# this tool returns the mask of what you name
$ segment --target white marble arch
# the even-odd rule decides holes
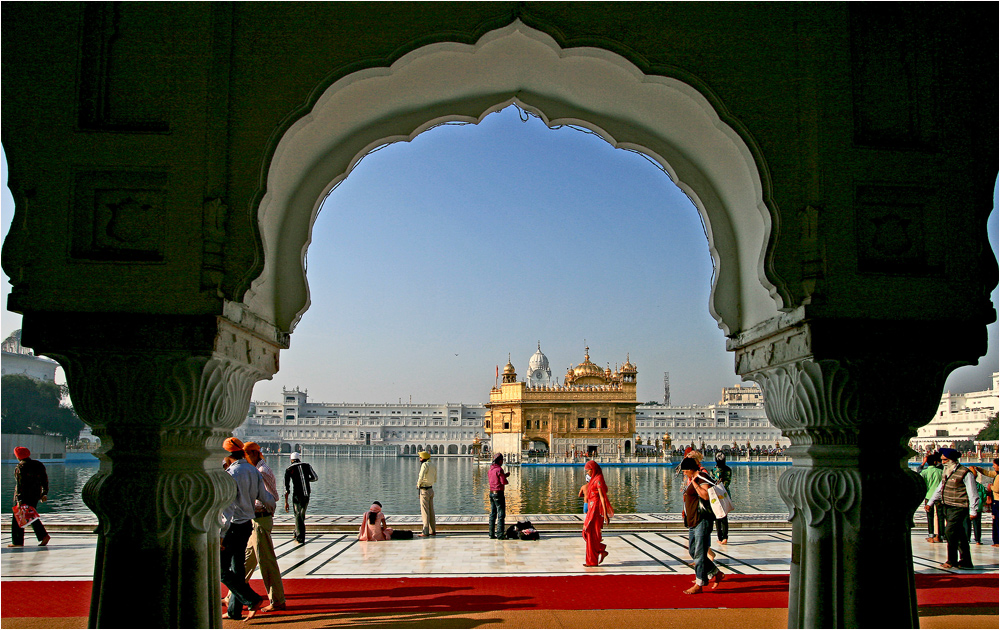
[[[518,21],[486,34],[476,44],[438,43],[419,48],[388,67],[360,71],[340,79],[327,88],[308,115],[295,122],[281,138],[267,168],[266,190],[257,212],[264,253],[264,268],[244,297],[246,307],[282,331],[291,332],[311,302],[305,272],[305,257],[316,215],[325,196],[370,150],[390,142],[406,141],[445,121],[477,122],[489,113],[513,103],[541,117],[548,125],[571,124],[590,129],[616,147],[638,150],[655,160],[692,199],[703,219],[715,270],[709,308],[724,333],[731,336],[777,316],[788,304],[765,271],[773,214],[765,203],[766,173],[761,173],[748,141],[722,119],[702,91],[676,78],[646,75],[621,56],[598,48],[561,49],[551,37]]]

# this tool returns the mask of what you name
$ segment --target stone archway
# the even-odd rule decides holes
[[[314,221],[324,197],[366,153],[389,142],[406,141],[441,122],[475,122],[494,110],[514,103],[551,125],[570,124],[589,129],[616,147],[637,150],[656,162],[690,197],[702,219],[715,269],[708,308],[737,354],[737,373],[760,382],[767,395],[768,415],[792,440],[797,467],[783,480],[780,492],[793,513],[795,562],[790,580],[790,625],[855,625],[866,596],[877,591],[861,586],[873,578],[855,566],[846,574],[838,567],[861,546],[847,543],[861,531],[861,462],[856,427],[879,417],[876,404],[859,413],[854,392],[882,370],[876,366],[885,358],[867,356],[874,344],[839,342],[854,335],[849,326],[821,331],[836,347],[837,360],[826,360],[814,353],[813,324],[770,268],[777,214],[769,204],[768,169],[754,143],[729,122],[720,100],[695,78],[646,75],[621,56],[596,48],[561,49],[552,38],[517,21],[482,37],[476,44],[434,43],[407,54],[387,68],[359,71],[328,86],[309,113],[286,129],[266,167],[266,191],[258,207],[257,219],[264,250],[263,269],[242,298],[245,309],[289,334],[310,305],[304,262]],[[908,610],[912,624],[916,613],[907,523],[912,493],[901,492],[897,501],[867,508],[870,551],[888,549],[879,536],[890,538],[894,569],[900,576],[884,599]],[[883,448],[905,433],[930,400],[926,397],[898,406],[891,429],[878,428],[874,442]],[[914,476],[901,468],[865,473],[872,494],[885,483],[915,488]],[[852,354],[863,357],[849,378],[843,369]],[[816,220],[814,208],[803,212],[804,230]],[[843,585],[843,591],[820,586],[831,580]],[[834,482],[836,497],[823,495]],[[433,445],[430,452],[444,453],[444,445]]]
[[[659,164],[691,198],[703,219],[715,270],[709,309],[726,335],[737,334],[778,316],[786,300],[766,268],[773,216],[765,201],[766,185],[757,162],[758,151],[721,118],[704,93],[679,79],[645,75],[621,56],[596,48],[561,49],[552,38],[517,21],[504,28],[486,34],[474,46],[450,43],[428,45],[404,56],[390,67],[357,72],[331,84],[308,114],[285,131],[267,167],[266,190],[256,214],[265,251],[263,270],[244,297],[244,303],[254,314],[291,332],[310,304],[304,264],[313,224],[324,197],[368,151],[387,143],[407,140],[444,121],[476,122],[492,111],[513,103],[540,116],[548,125],[569,124],[585,127],[615,146],[641,151]]]

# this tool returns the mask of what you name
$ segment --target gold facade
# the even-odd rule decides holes
[[[589,455],[613,456],[630,454],[634,448],[636,396],[636,368],[628,361],[613,373],[609,367],[603,369],[591,362],[588,348],[583,362],[568,371],[562,385],[529,386],[526,382],[517,380],[515,369],[509,361],[504,370],[502,383],[492,389],[485,420],[485,431],[498,451],[527,450],[532,443],[544,443],[552,456],[571,456],[574,452]]]

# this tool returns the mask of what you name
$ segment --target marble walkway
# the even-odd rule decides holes
[[[604,532],[610,555],[601,567],[583,568],[584,544],[578,530],[548,528],[541,522],[535,522],[542,536],[540,541],[493,541],[482,531],[440,531],[437,536],[404,541],[358,542],[353,531],[322,531],[326,528],[312,527],[304,545],[296,544],[289,532],[279,531],[273,536],[284,578],[328,578],[506,576],[600,574],[656,574],[689,573],[686,530],[673,527],[656,530],[614,529]],[[10,540],[9,529],[1,534],[0,576],[4,580],[91,580],[97,539],[93,533],[65,531],[53,522],[53,537],[48,547],[37,547],[29,530],[24,548],[6,548]],[[726,546],[712,539],[718,565],[735,574],[785,574],[789,573],[791,531],[787,524],[772,523],[772,527],[733,528]],[[926,543],[922,526],[913,529],[912,540],[915,572],[935,574],[957,573],[937,567],[946,560],[946,545]],[[990,546],[987,531],[986,545],[971,545],[975,570],[960,573],[996,573],[998,569],[998,549]],[[400,527],[414,529],[403,524],[404,517],[389,520]]]

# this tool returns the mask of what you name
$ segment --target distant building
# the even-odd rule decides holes
[[[913,449],[924,450],[928,447],[936,448],[945,446],[952,447],[955,443],[975,440],[976,435],[984,428],[990,417],[1000,410],[1000,373],[993,372],[990,389],[962,394],[947,392],[943,394],[933,420],[928,424],[918,429],[917,436],[909,441]]]
[[[780,430],[770,423],[765,413],[762,391],[755,385],[737,385],[723,389],[719,404],[680,406],[673,406],[657,404],[642,404],[636,408],[636,432],[643,445],[661,446],[666,441],[675,449],[693,445],[700,449],[703,443],[707,448],[740,447],[762,448],[787,447],[791,442],[782,436]]]
[[[55,361],[44,357],[36,356],[32,350],[21,345],[21,331],[19,328],[6,338],[0,346],[2,357],[0,361],[0,375],[22,374],[37,380],[54,382],[56,369],[60,365]]]
[[[483,428],[484,406],[455,403],[433,404],[400,403],[394,404],[309,402],[307,392],[297,389],[284,389],[282,402],[252,402],[246,422],[234,432],[241,439],[255,441],[268,451],[286,453],[297,450],[309,455],[382,456],[412,455],[424,449],[436,455],[471,455],[473,444],[484,438]]]
[[[514,365],[508,362],[503,371],[503,381],[491,390],[485,424],[492,451],[510,455],[532,450],[557,456],[568,456],[572,453],[581,453],[588,456],[604,456],[631,455],[634,447],[637,369],[628,359],[622,367],[612,373],[610,366],[602,369],[591,361],[588,347],[582,363],[568,370],[562,385],[551,379],[547,358],[541,353],[540,346],[529,362],[530,373],[526,381],[518,382]]]

